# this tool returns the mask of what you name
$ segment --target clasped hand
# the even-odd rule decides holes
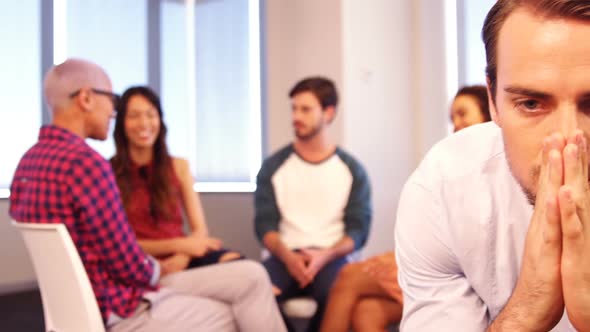
[[[304,288],[312,282],[316,275],[331,259],[331,254],[329,249],[302,249],[298,252],[290,252],[285,262],[285,263],[290,274],[298,283],[300,288]]]
[[[588,152],[586,138],[581,130],[577,130],[566,139],[560,132],[550,135],[543,141],[543,156],[540,168],[534,212],[528,231],[520,276],[510,302],[511,308],[525,314],[529,318],[525,325],[532,330],[539,329],[549,330],[559,322],[565,307],[570,321],[578,331],[590,331],[590,192],[588,184]]]

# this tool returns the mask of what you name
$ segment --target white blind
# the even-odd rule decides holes
[[[66,57],[76,57],[86,59],[98,64],[106,70],[112,81],[114,91],[121,93],[128,87],[132,85],[147,85],[147,9],[145,0],[69,0],[66,6],[66,38],[65,51]],[[114,153],[114,141],[112,137],[115,122],[111,122],[109,135],[107,141],[87,140],[88,144],[97,150],[106,158],[110,158]]]
[[[194,8],[175,1],[164,1],[162,9],[162,96],[166,122],[169,127],[169,143],[172,152],[188,158],[198,181],[207,182],[254,182],[253,174],[257,173],[260,162],[261,139],[260,134],[260,63],[258,17],[258,1],[238,0],[217,0],[213,1],[193,1]],[[187,136],[195,139],[187,141]],[[192,16],[187,11],[194,11]]]
[[[5,189],[9,187],[18,162],[27,149],[36,142],[41,122],[41,81],[40,4],[40,0],[22,0],[3,3],[0,12],[0,39],[2,43],[2,50],[0,54],[0,99],[2,103],[0,110],[0,139],[1,143],[0,182],[0,189]]]
[[[485,84],[485,68],[486,64],[485,49],[481,36],[481,32],[485,18],[487,14],[495,2],[495,0],[479,0],[475,1],[467,0],[463,0],[462,7],[463,11],[459,13],[460,17],[463,21],[463,29],[462,33],[464,37],[463,45],[459,45],[459,49],[463,51],[463,55],[464,63],[462,64],[464,73],[464,85]]]

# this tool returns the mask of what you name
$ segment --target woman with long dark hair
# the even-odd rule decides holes
[[[122,95],[116,119],[114,134],[116,153],[111,162],[127,215],[141,247],[148,253],[159,259],[164,270],[169,273],[186,269],[240,258],[241,254],[223,249],[220,239],[210,237],[198,194],[193,189],[193,181],[188,162],[183,159],[173,157],[169,154],[166,142],[167,128],[163,120],[163,114],[159,97],[148,87],[138,86],[127,89]],[[188,235],[183,232],[183,213],[188,220],[191,231]]]

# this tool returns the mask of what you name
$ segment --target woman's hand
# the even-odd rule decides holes
[[[177,240],[177,248],[176,252],[188,255],[192,257],[202,257],[208,252],[213,250],[217,250],[221,249],[222,242],[219,239],[211,237],[207,237],[195,234],[188,236],[184,237]]]
[[[381,287],[392,297],[399,302],[403,303],[402,291],[397,281],[398,268],[395,259],[395,255],[393,252],[389,252],[372,258],[363,263],[363,270],[374,278]]]
[[[185,270],[188,266],[191,258],[189,255],[178,253],[164,259],[159,260],[162,271],[162,275],[167,275],[171,273],[179,272]]]

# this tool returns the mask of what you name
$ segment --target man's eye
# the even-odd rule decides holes
[[[537,108],[539,104],[537,101],[533,100],[527,100],[522,103],[522,104],[525,108],[530,109],[532,110]]]
[[[517,101],[516,103],[516,107],[525,112],[530,112],[528,113],[534,112],[538,112],[542,111],[541,108],[541,104],[539,101],[531,99],[526,99],[528,100]]]

